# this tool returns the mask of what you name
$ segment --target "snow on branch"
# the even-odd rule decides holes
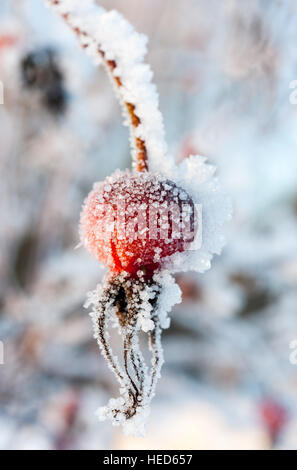
[[[104,65],[113,84],[118,98],[121,104],[126,125],[130,126],[130,140],[133,156],[133,165],[138,171],[157,170],[167,151],[164,135],[163,120],[159,108],[159,102],[156,88],[151,82],[153,74],[149,66],[143,60],[147,50],[147,37],[136,32],[130,24],[121,14],[114,10],[107,12],[102,8],[97,6],[90,0],[47,0],[47,4],[52,6],[73,30],[77,36],[81,45],[93,59],[95,63]]]

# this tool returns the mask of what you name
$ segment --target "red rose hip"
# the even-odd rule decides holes
[[[146,172],[135,174],[128,172],[117,172],[103,182],[96,183],[85,201],[81,215],[80,226],[81,241],[94,256],[115,273],[126,272],[132,275],[136,275],[140,273],[150,276],[159,268],[163,259],[175,253],[184,251],[193,240],[195,232],[195,214],[194,203],[188,194],[173,182],[164,178]]]

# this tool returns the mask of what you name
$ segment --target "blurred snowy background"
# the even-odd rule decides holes
[[[211,270],[204,275],[184,274],[176,277],[183,291],[183,303],[172,311],[172,327],[164,333],[163,342],[166,360],[153,404],[147,437],[136,439],[124,437],[119,429],[97,421],[94,411],[112,395],[117,396],[117,386],[93,339],[90,319],[82,306],[86,295],[101,279],[103,270],[84,249],[74,249],[78,242],[77,229],[81,204],[95,180],[101,180],[115,169],[130,166],[127,129],[122,126],[119,109],[104,70],[95,68],[77,46],[76,39],[58,17],[44,7],[42,0],[0,0],[0,79],[4,85],[4,104],[0,106],[1,223],[0,238],[0,339],[4,345],[4,364],[0,365],[0,449],[238,449],[297,448],[297,357],[290,345],[297,337],[297,107],[290,103],[290,82],[297,79],[297,8],[295,0],[225,0],[128,0],[103,0],[99,3],[109,9],[116,8],[141,32],[150,38],[148,59],[155,73],[169,146],[178,161],[193,153],[203,154],[218,166],[218,174],[233,199],[235,215],[229,229],[228,244],[222,256],[215,259]]]

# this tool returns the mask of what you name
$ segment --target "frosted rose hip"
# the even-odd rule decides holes
[[[95,257],[114,272],[120,272],[125,271],[131,274],[136,274],[140,269],[143,273],[151,275],[160,265],[162,258],[184,250],[193,239],[195,230],[195,217],[194,203],[187,193],[173,182],[166,179],[147,173],[133,174],[129,172],[117,172],[114,176],[108,177],[104,182],[96,183],[86,200],[81,215],[80,234],[82,242]]]

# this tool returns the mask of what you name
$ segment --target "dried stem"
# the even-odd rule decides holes
[[[152,363],[151,378],[149,392],[149,399],[152,399],[155,391],[156,386],[164,360],[163,357],[163,351],[161,345],[161,336],[162,330],[158,318],[154,315],[153,319],[155,326],[154,330],[150,332],[149,337],[149,347],[151,351],[153,356]]]
[[[117,403],[110,405],[112,419],[119,420],[124,413],[124,419],[128,420],[136,414],[138,409],[146,407],[153,397],[157,381],[160,375],[160,370],[163,363],[163,357],[160,338],[162,330],[159,317],[156,312],[157,302],[157,296],[160,286],[151,281],[138,280],[133,282],[129,279],[115,276],[108,279],[105,286],[101,293],[94,292],[92,300],[94,307],[92,315],[94,322],[95,335],[98,341],[101,351],[121,385],[122,393],[126,400],[118,407]],[[140,329],[138,321],[142,305],[143,291],[148,288],[153,294],[148,302],[151,307],[151,318],[154,323],[154,329],[149,332],[149,348],[152,354],[152,365],[149,371],[140,349],[138,336]],[[123,370],[119,365],[110,345],[109,336],[106,330],[108,323],[111,319],[117,320],[120,333],[123,339]]]
[[[109,309],[106,309],[106,303],[102,301],[99,303],[98,314],[97,322],[96,335],[98,335],[98,339],[101,349],[103,355],[107,361],[112,371],[113,371],[121,385],[121,386],[125,386],[127,381],[124,374],[115,360],[110,345],[109,347],[109,342],[106,336],[106,331],[108,320],[107,314]],[[106,290],[105,295],[108,295],[108,292]]]
[[[136,150],[135,155],[135,167],[138,172],[148,171],[148,159],[146,142],[135,135],[135,131],[141,123],[141,120],[138,116],[135,110],[135,105],[124,100],[122,92],[123,83],[120,77],[114,74],[117,64],[115,60],[108,60],[105,54],[109,51],[104,51],[100,45],[98,45],[97,50],[98,55],[100,56],[110,77],[118,92],[117,94],[124,112],[129,118],[132,143],[133,150]],[[81,29],[71,22],[71,16],[67,13],[61,13],[61,16],[76,34],[83,48],[87,49],[90,45],[85,43],[84,39],[89,38],[92,42],[93,38],[89,36],[87,32]],[[48,3],[54,6],[58,6],[63,4],[63,0],[48,0]]]

